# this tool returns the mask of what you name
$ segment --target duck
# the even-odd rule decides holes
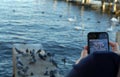
[[[65,56],[63,59],[60,59],[64,62],[64,66],[65,65],[67,61],[65,60],[67,60]]]

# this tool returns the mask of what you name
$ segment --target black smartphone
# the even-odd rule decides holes
[[[107,32],[91,32],[89,33],[88,34],[88,53],[90,54],[94,52],[104,52],[102,51],[106,52],[109,51],[109,37]]]

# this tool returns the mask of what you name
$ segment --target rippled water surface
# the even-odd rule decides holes
[[[108,27],[109,28],[111,24],[110,22],[111,16],[107,15],[108,14],[103,14],[98,11],[87,9],[83,7],[74,5],[63,1],[51,0],[0,0],[0,76],[3,77],[11,77],[12,75],[12,45],[16,43],[41,44],[43,45],[44,50],[49,51],[56,54],[55,56],[61,70],[60,70],[62,74],[65,74],[68,69],[69,71],[72,65],[79,56],[81,49],[82,51],[83,46],[87,44],[86,39],[87,41],[87,33],[91,31],[106,31]],[[118,25],[114,27],[112,32],[108,32],[110,35],[110,40],[115,41],[115,39],[116,31],[120,30],[119,23]],[[67,59],[67,64],[64,66],[61,60],[65,55]],[[76,21],[69,21],[70,18],[72,18]],[[82,27],[82,29],[79,28]]]

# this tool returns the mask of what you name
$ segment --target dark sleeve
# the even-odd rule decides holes
[[[119,63],[120,61],[119,56],[114,53],[95,53],[91,55],[90,55],[82,60],[76,65],[75,65],[71,71],[68,75],[67,77],[116,77],[118,70]]]
[[[73,68],[66,77],[79,77],[79,72]]]
[[[84,72],[88,70],[90,70],[90,69],[93,64],[91,63],[93,63],[92,60],[93,57],[92,56],[88,56],[87,58],[81,60],[78,64],[73,66],[73,68],[69,73],[67,76],[68,77],[84,77]],[[88,74],[87,74],[88,76],[90,75]]]

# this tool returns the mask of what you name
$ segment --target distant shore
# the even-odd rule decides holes
[[[116,8],[117,8],[115,12],[112,12],[112,5],[114,4],[106,2],[103,4],[105,4],[104,8],[105,6],[104,11],[102,8],[101,1],[92,1],[88,3],[84,3],[84,5],[81,1],[73,0],[62,0],[69,3],[72,3],[79,6],[83,6],[87,8],[90,8],[94,10],[100,10],[101,12],[108,13],[113,15],[120,16],[120,3],[118,4],[116,4]]]

